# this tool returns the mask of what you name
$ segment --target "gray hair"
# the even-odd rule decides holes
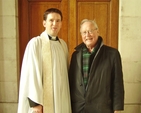
[[[84,23],[87,22],[91,22],[97,30],[98,28],[98,26],[96,22],[95,21],[95,20],[83,19],[81,22],[80,27],[80,31],[81,33],[81,28]]]

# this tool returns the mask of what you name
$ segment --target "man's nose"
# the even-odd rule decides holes
[[[90,35],[89,31],[87,31],[85,35],[88,36]]]
[[[53,25],[56,25],[57,22],[55,21],[53,21]]]

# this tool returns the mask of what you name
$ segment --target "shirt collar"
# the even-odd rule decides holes
[[[49,39],[53,41],[58,41],[59,39],[57,36],[56,39],[54,39],[49,35],[48,35]]]

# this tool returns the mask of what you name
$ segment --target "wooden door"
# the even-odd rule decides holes
[[[97,23],[99,27],[100,33],[104,40],[104,43],[110,46],[117,48],[118,42],[118,13],[119,1],[117,0],[19,0],[19,36],[20,56],[20,64],[21,64],[25,48],[29,40],[34,37],[40,35],[40,33],[45,30],[44,29],[42,24],[43,18],[43,14],[46,9],[53,7],[58,8],[62,11],[63,15],[63,23],[59,37],[60,37],[65,40],[68,46],[69,50],[69,55],[71,56],[75,46],[82,42],[79,30],[80,28],[80,23],[82,19],[86,18],[90,19],[94,19]]]

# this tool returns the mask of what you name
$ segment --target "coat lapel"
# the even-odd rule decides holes
[[[83,79],[82,67],[82,63],[81,59],[82,55],[82,51],[79,51],[76,59],[77,59],[78,68],[80,68],[78,70],[82,71],[79,73],[82,73],[78,76],[80,76],[80,85],[82,88],[82,90],[81,90],[84,96],[85,94],[85,88],[84,84]]]
[[[78,66],[81,71],[81,75],[82,73],[82,71],[81,66],[82,68],[81,63],[81,53],[82,55],[81,51],[79,51],[77,57],[77,62]]]

